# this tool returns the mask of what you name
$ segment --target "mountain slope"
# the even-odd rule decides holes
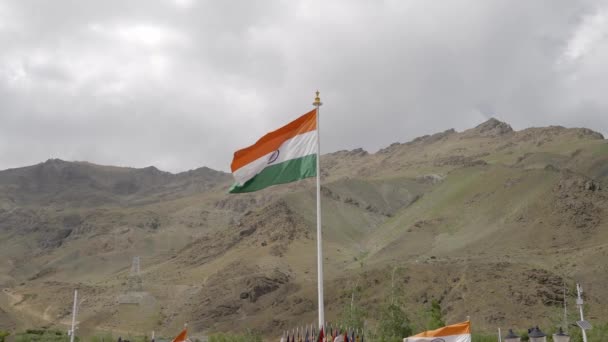
[[[563,287],[580,280],[587,286],[590,319],[606,319],[606,273],[608,237],[608,195],[603,185],[608,179],[608,144],[600,134],[587,129],[548,127],[515,131],[507,124],[494,119],[461,133],[451,130],[392,145],[373,154],[359,149],[322,155],[322,194],[327,318],[335,321],[357,287],[357,303],[369,309],[369,324],[374,325],[374,314],[395,285],[414,322],[424,326],[423,312],[433,298],[439,300],[448,323],[470,316],[478,330],[492,330],[497,326],[527,327],[531,324],[553,324],[559,321]],[[0,286],[7,289],[0,297],[2,320],[21,327],[37,324],[60,325],[69,318],[71,288],[80,287],[87,301],[80,312],[84,334],[97,330],[144,332],[154,330],[170,334],[187,321],[196,332],[257,328],[269,335],[315,319],[316,295],[315,216],[314,180],[308,180],[241,195],[226,195],[231,180],[228,174],[204,168],[175,175],[151,168],[133,169],[52,160],[30,167],[0,171]],[[129,270],[133,256],[142,257],[141,292]],[[137,305],[123,303],[126,295],[137,299]]]
[[[95,165],[85,162],[67,162],[57,159],[51,159],[43,163],[32,166],[7,170],[0,172],[0,188],[6,205],[26,205],[31,204],[65,206],[97,206],[111,204],[136,204],[142,201],[156,201],[201,192],[220,184],[229,181],[230,175],[207,168],[201,168],[173,175],[159,170],[152,166],[141,169],[125,168]]]

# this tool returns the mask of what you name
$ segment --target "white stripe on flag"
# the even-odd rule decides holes
[[[244,166],[235,171],[233,174],[237,185],[242,185],[249,180],[254,177],[268,166],[275,165],[286,161],[303,157],[316,153],[317,131],[313,130],[296,136],[284,142],[278,149],[279,153],[276,159],[270,162],[270,158],[276,151],[263,156]]]

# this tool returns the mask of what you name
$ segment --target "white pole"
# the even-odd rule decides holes
[[[563,325],[564,323],[564,329],[565,333],[568,333],[568,327],[567,308],[567,297],[565,280],[564,279],[563,285],[563,289],[564,313],[564,320]]]
[[[320,178],[320,160],[321,156],[320,147],[320,124],[319,109],[322,104],[319,97],[319,91],[317,91],[315,100],[313,104],[316,108],[317,139],[317,152],[316,173],[317,177],[316,182],[316,202],[317,208],[316,212],[317,216],[317,251],[318,283],[318,319],[319,329],[322,329],[325,321],[324,318],[324,306],[323,283],[323,268],[322,245],[322,232],[321,213]]]
[[[498,328],[498,337],[499,337],[498,341],[501,342],[502,342],[501,329],[502,328]]]
[[[74,298],[73,307],[72,318],[70,336],[70,342],[74,342],[75,334],[76,313],[77,307],[77,298],[78,290],[75,290],[74,293]]]
[[[577,303],[579,307],[581,321],[584,321],[583,308],[583,300],[581,295],[583,291],[581,286],[579,285],[581,284],[577,284],[577,292],[578,298]],[[586,330],[581,328],[582,335],[583,339],[583,342],[587,342]]]

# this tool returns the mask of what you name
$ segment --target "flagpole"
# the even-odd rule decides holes
[[[75,329],[77,309],[77,299],[78,291],[76,288],[74,291],[74,298],[72,316],[71,326],[70,337],[70,342],[74,342],[75,333]]]
[[[321,155],[320,148],[320,121],[319,110],[322,103],[319,96],[319,92],[317,89],[316,93],[316,97],[312,105],[316,107],[317,142],[316,175],[317,176],[316,183],[316,198],[317,232],[317,265],[318,269],[317,273],[318,277],[318,319],[319,329],[323,329],[324,319],[324,306],[323,283],[323,268],[322,245],[322,235],[321,212],[320,181],[320,159]]]

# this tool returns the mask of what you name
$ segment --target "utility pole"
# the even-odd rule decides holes
[[[565,329],[566,334],[568,331],[568,327],[567,308],[567,297],[565,280],[564,279],[563,286],[563,294],[564,312],[564,320],[563,324]]]
[[[581,286],[577,282],[577,304],[579,307],[581,324],[585,322],[584,320],[583,307],[584,301],[583,303],[582,295],[583,291]],[[587,342],[586,330],[585,328],[581,326],[581,330],[583,339],[583,342]]]

